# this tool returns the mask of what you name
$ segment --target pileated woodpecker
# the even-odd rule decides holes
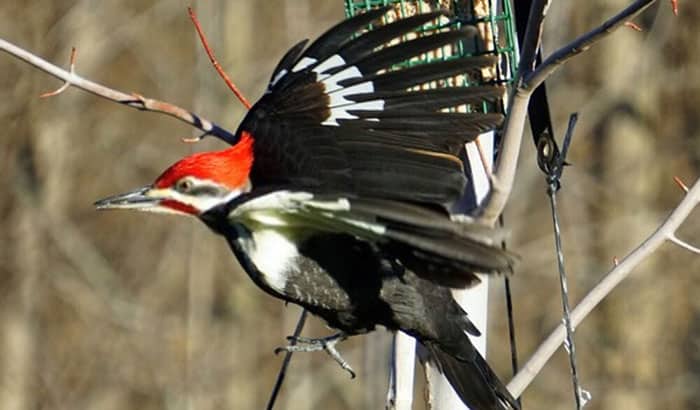
[[[149,186],[96,202],[97,209],[125,208],[196,216],[227,240],[241,265],[259,287],[274,297],[303,306],[341,332],[335,337],[307,341],[303,350],[327,349],[344,365],[333,346],[337,340],[371,331],[378,325],[413,336],[424,345],[464,402],[473,409],[511,409],[519,406],[466,336],[480,334],[453,298],[449,288],[464,288],[479,281],[473,272],[508,272],[514,259],[495,244],[493,230],[462,217],[451,217],[450,209],[463,194],[467,184],[460,155],[465,142],[501,123],[501,114],[449,112],[443,109],[463,104],[477,105],[502,97],[502,86],[428,89],[418,86],[467,72],[477,72],[496,63],[493,56],[448,59],[397,69],[402,62],[449,45],[478,40],[476,28],[450,26],[430,35],[408,38],[415,28],[446,15],[444,11],[421,14],[381,25],[380,20],[390,9],[374,9],[336,25],[309,46],[305,40],[292,47],[280,61],[262,98],[253,106],[236,132],[237,142],[226,150],[193,154],[172,165]]]

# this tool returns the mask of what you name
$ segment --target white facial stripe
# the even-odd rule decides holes
[[[186,193],[182,193],[172,188],[164,188],[160,189],[152,189],[147,192],[146,196],[156,199],[166,199],[175,201],[192,207],[196,209],[201,213],[222,204],[230,201],[247,191],[246,189],[238,189],[229,191],[225,196],[205,195],[190,195]],[[201,180],[194,178],[190,179],[199,186],[208,185],[212,185],[219,186],[215,183],[207,180]],[[159,208],[156,212],[161,212],[161,209],[165,212],[164,208]]]
[[[222,204],[231,201],[243,192],[240,190],[232,190],[225,197],[211,196],[208,195],[204,196],[191,196],[174,191],[172,198],[184,204],[189,205],[197,209],[201,212],[203,212]]]

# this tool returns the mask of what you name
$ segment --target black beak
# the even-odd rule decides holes
[[[147,210],[153,210],[159,206],[162,198],[157,195],[153,195],[155,190],[150,186],[146,186],[127,193],[117,195],[105,198],[95,202],[94,205],[99,210],[122,209]]]

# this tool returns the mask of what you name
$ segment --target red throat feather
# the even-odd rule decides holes
[[[249,176],[253,161],[253,139],[250,133],[243,131],[237,144],[224,150],[218,151],[196,153],[186,157],[175,163],[159,176],[154,184],[155,188],[164,188],[173,186],[178,180],[186,176],[190,176],[204,180],[210,180],[226,186],[231,189],[238,189],[245,185]]]

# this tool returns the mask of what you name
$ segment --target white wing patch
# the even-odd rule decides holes
[[[315,199],[313,194],[306,192],[285,191],[273,192],[248,201],[240,205],[229,214],[229,218],[233,221],[247,226],[252,232],[268,230],[290,231],[295,229],[299,232],[323,231],[328,232],[346,233],[361,237],[365,237],[384,234],[386,230],[385,225],[352,213],[350,202],[345,198],[337,198],[329,200]]]
[[[355,94],[374,93],[374,84],[370,81],[363,82],[349,87],[343,87],[339,83],[345,80],[359,78],[363,78],[363,74],[356,66],[349,66],[333,74],[326,73],[332,69],[345,66],[346,62],[341,56],[336,54],[323,61],[313,68],[318,77],[318,81],[322,82],[326,92],[330,98],[330,116],[321,124],[331,126],[339,126],[338,119],[357,119],[358,117],[349,113],[352,110],[357,110],[380,111],[384,109],[384,101],[380,99],[367,101],[356,103],[346,98]],[[299,66],[305,60],[303,59],[296,65]],[[310,64],[303,66],[307,68]]]
[[[296,65],[292,68],[292,72],[297,72],[302,70],[308,67],[313,64],[317,61],[316,59],[309,57],[305,56],[299,61],[298,61]]]
[[[319,74],[323,74],[327,71],[331,69],[345,65],[345,60],[339,55],[335,54],[330,57],[319,64],[311,71],[313,71]]]
[[[374,88],[372,82],[367,81],[349,87],[341,88],[335,91],[331,92],[326,91],[330,98],[330,106],[332,107],[349,104],[356,104],[356,103],[344,97],[357,94],[369,93],[373,92]],[[383,100],[378,100],[381,104],[383,108],[383,105]]]
[[[324,85],[326,93],[331,93],[335,91],[341,90],[343,88],[338,83],[345,80],[356,78],[361,78],[362,74],[357,67],[351,66],[331,75],[325,74],[319,74],[319,79]]]
[[[343,87],[339,83],[345,80],[363,77],[363,73],[355,66],[349,66],[333,74],[328,74],[329,70],[345,66],[346,62],[340,55],[335,54],[318,63],[318,60],[312,57],[304,56],[292,67],[291,72],[299,72],[316,64],[312,71],[316,73],[318,79],[324,86],[326,94],[330,97],[330,115],[321,125],[334,126],[339,126],[338,119],[357,119],[358,116],[350,114],[350,110],[379,111],[384,109],[385,100],[379,99],[356,103],[346,97],[358,94],[374,93],[374,85],[370,80],[348,87]],[[288,70],[280,70],[270,83],[267,90],[268,94],[282,78],[288,74]]]
[[[287,74],[287,70],[282,68],[272,80],[269,85],[268,90],[271,90],[279,81],[282,78]]]

